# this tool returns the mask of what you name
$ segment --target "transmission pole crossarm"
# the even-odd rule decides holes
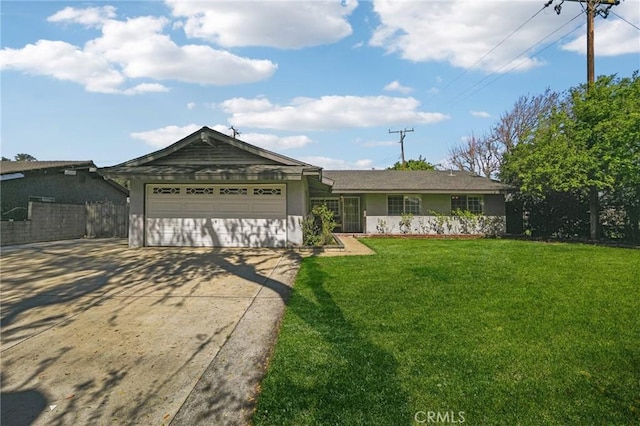
[[[399,133],[400,135],[401,154],[402,164],[402,165],[403,170],[406,166],[406,164],[404,152],[404,146],[403,144],[406,133],[410,132],[414,132],[413,128],[409,129],[405,128],[404,130],[395,130],[393,131],[389,129],[388,131],[390,134],[393,133]]]

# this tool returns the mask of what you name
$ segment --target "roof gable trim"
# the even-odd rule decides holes
[[[211,145],[211,138],[227,144],[250,153],[281,164],[287,166],[300,166],[307,167],[311,169],[320,169],[312,165],[263,149],[223,134],[205,126],[184,138],[165,148],[111,167],[134,166],[141,166],[172,154],[189,145],[197,141],[201,141]]]

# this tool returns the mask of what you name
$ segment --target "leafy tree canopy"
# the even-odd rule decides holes
[[[17,161],[38,161],[35,157],[29,154],[25,153],[19,153],[14,156],[14,160]],[[12,161],[8,158],[3,156],[1,161]]]
[[[591,237],[597,236],[597,232],[593,232],[598,223],[599,199],[604,197],[624,209],[626,234],[629,239],[640,240],[640,79],[637,70],[630,78],[607,76],[600,77],[590,86],[584,85],[570,89],[566,95],[547,117],[542,117],[531,138],[518,144],[504,156],[500,177],[505,181],[519,186],[524,196],[543,197],[552,192],[571,192],[578,195],[590,193]]]
[[[563,191],[584,190],[592,186],[601,190],[624,186],[640,185],[640,80],[637,72],[630,78],[600,77],[588,91],[586,84],[571,90],[561,104],[553,109],[549,117],[541,121],[530,140],[518,144],[505,156],[501,177],[506,181],[519,184],[523,192],[539,193],[545,190]]]
[[[435,170],[436,166],[430,163],[424,158],[420,155],[418,159],[410,159],[406,161],[404,167],[401,161],[396,162],[393,166],[388,168],[388,170],[407,170],[411,171],[422,170]]]

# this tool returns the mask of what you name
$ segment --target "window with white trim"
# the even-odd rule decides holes
[[[451,212],[453,213],[458,210],[467,211],[476,214],[483,214],[483,205],[484,205],[482,196],[460,195],[451,195]]]
[[[399,216],[405,213],[410,213],[414,215],[421,215],[421,204],[422,200],[420,195],[387,195],[387,211],[389,216]]]
[[[326,205],[328,209],[333,212],[334,220],[337,222],[341,222],[341,215],[340,202],[339,198],[314,197],[310,199],[310,210],[317,206]]]

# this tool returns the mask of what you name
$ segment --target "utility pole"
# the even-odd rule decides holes
[[[557,14],[561,14],[562,4],[566,1],[571,1],[575,2],[586,3],[587,31],[587,94],[595,82],[595,50],[594,46],[595,36],[594,23],[596,13],[606,19],[612,6],[620,4],[620,0],[563,0],[554,7]],[[599,216],[600,209],[598,189],[592,186],[589,191],[590,229],[590,239],[596,240],[600,237]]]
[[[393,133],[399,133],[400,135],[401,154],[402,164],[403,169],[405,168],[406,164],[404,152],[404,146],[403,144],[406,133],[410,132],[414,132],[414,128],[408,129],[405,128],[404,130],[397,130],[393,131],[389,129],[388,131],[390,134]]]

